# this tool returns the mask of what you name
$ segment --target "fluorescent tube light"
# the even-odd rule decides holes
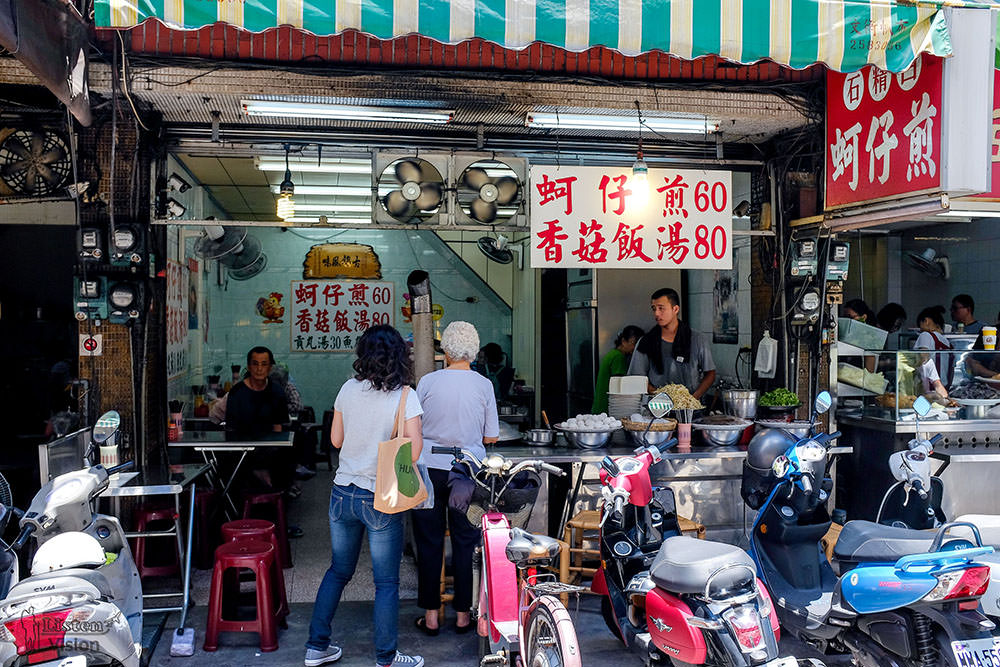
[[[1000,218],[1000,210],[959,209],[952,209],[937,215],[942,216],[953,217],[972,218]]]
[[[276,100],[241,100],[246,115],[253,117],[306,118],[353,121],[416,123],[443,124],[451,122],[454,110],[445,110],[399,107],[349,106],[333,104],[305,103]]]
[[[289,160],[289,167],[292,171],[306,173],[338,173],[371,174],[371,161],[362,161],[338,162],[331,160],[324,160],[321,164],[317,164],[317,159],[303,158]],[[279,158],[257,157],[253,159],[257,169],[266,172],[285,172],[285,161]]]
[[[329,226],[335,226],[338,224],[371,224],[371,218],[341,218],[328,216],[325,224]],[[306,224],[314,225],[320,224],[320,218],[317,216],[295,216],[287,219],[283,222],[289,223]]]
[[[367,212],[371,211],[371,205],[353,204],[296,204],[296,211],[326,213],[351,212],[355,213],[360,212]]]
[[[373,194],[371,188],[366,186],[318,186],[300,185],[295,188],[295,195],[319,195],[342,196],[370,197]],[[270,187],[272,193],[276,194],[280,194],[280,188],[277,184]]]
[[[543,129],[587,129],[617,131],[638,132],[640,127],[638,119],[635,115],[599,115],[531,112],[526,115],[525,126]],[[720,122],[704,118],[663,117],[643,116],[642,128],[657,132],[674,133],[704,134],[718,131]]]

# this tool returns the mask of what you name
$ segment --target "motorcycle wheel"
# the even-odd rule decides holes
[[[522,660],[523,667],[569,667],[580,664],[574,628],[559,627],[550,609],[545,604],[539,604],[532,609],[527,619],[524,630],[526,634],[525,648],[526,654]]]
[[[601,614],[608,628],[615,637],[621,641],[623,641],[623,637],[615,616],[610,599],[606,596],[601,596]]]

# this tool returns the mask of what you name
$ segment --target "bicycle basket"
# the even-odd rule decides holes
[[[509,483],[497,501],[497,509],[506,516],[512,527],[524,528],[527,524],[541,485],[540,477],[533,471],[527,470],[519,473]],[[489,511],[490,499],[489,491],[477,485],[468,509],[466,513],[467,518],[473,526],[479,526],[484,515]]]

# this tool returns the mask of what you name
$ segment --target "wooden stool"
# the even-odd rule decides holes
[[[446,604],[454,600],[454,594],[446,592],[449,585],[454,586],[454,577],[446,575],[446,547],[442,554],[441,574],[440,593],[441,605],[439,609],[439,626],[443,626],[443,622]],[[445,543],[450,539],[450,531],[446,528],[445,537]]]
[[[279,546],[278,553],[279,562],[283,568],[292,568],[292,560],[287,531],[287,520],[284,500],[282,492],[269,492],[265,493],[254,493],[246,495],[244,499],[243,518],[247,519],[251,518],[256,506],[272,507],[273,521]]]
[[[585,548],[584,541],[594,542],[599,540],[599,534],[592,533],[600,530],[600,512],[596,510],[585,510],[578,513],[566,523],[561,541],[568,546],[561,552],[560,561],[560,578],[563,583],[570,583],[579,576],[593,576],[597,568],[584,567],[584,558],[600,561],[600,548]],[[588,530],[591,534],[587,535]]]
[[[694,537],[702,540],[706,539],[706,530],[705,526],[687,518],[678,515],[677,519],[680,530],[682,534],[694,532]]]
[[[152,576],[171,576],[180,574],[180,560],[176,534],[151,537],[135,537],[133,552],[135,562],[140,578]],[[145,506],[141,506],[136,509],[135,513],[137,532],[151,531],[151,524],[170,522],[171,526],[163,530],[170,530],[176,527],[177,514],[174,507],[162,507],[158,508]],[[162,565],[148,565],[147,560],[146,540],[151,539],[163,539],[170,538],[173,542],[171,561]]]
[[[276,554],[280,555],[279,546],[275,533],[275,528],[272,522],[261,519],[243,519],[225,523],[221,527],[222,543],[257,540],[258,541],[269,543],[273,546]],[[283,571],[276,561],[272,570],[272,575],[274,583],[280,602],[278,614],[282,621],[282,626],[287,627],[283,620],[289,613]]]
[[[205,642],[203,648],[207,653],[218,650],[218,634],[223,631],[244,632],[257,632],[260,636],[260,648],[262,652],[275,651],[278,647],[276,626],[281,608],[271,574],[276,567],[274,546],[270,543],[252,540],[226,543],[217,548],[211,584]],[[254,571],[256,594],[256,619],[247,621],[222,619],[225,572],[231,568],[245,568]],[[238,595],[238,590],[228,592],[231,595]]]

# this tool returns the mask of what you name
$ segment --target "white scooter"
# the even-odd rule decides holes
[[[896,481],[887,491],[881,503],[876,519],[877,523],[920,530],[936,529],[947,521],[942,509],[944,486],[940,476],[931,473],[931,459],[936,458],[945,464],[937,470],[938,475],[948,464],[951,458],[946,454],[934,453],[934,447],[943,437],[940,433],[928,439],[921,437],[919,418],[925,416],[931,408],[926,398],[918,397],[913,406],[917,419],[915,437],[909,441],[907,450],[896,452],[889,457],[889,468]],[[958,537],[966,533],[971,540],[981,539],[982,544],[1000,549],[1000,515],[979,515],[969,514],[956,517],[952,522],[973,524],[979,533],[974,536],[968,528],[958,526],[952,529]],[[980,600],[982,612],[1000,624],[1000,551],[976,558],[991,568],[990,586]]]
[[[4,552],[20,552],[31,537],[38,546],[31,563],[29,577],[11,585],[0,605],[0,667],[85,667],[90,664],[138,667],[141,648],[142,616],[142,592],[139,576],[123,529],[115,517],[92,512],[92,502],[107,488],[110,475],[133,465],[128,463],[107,470],[101,465],[61,475],[42,487],[19,522],[21,530],[16,540]],[[117,412],[103,414],[92,432],[95,446],[113,442],[121,421]]]

